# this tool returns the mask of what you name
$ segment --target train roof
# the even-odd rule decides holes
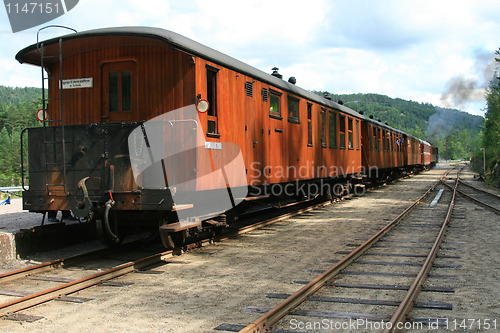
[[[291,83],[260,70],[225,54],[174,32],[160,28],[144,27],[139,26],[135,27],[119,27],[98,29],[68,34],[43,41],[38,44],[33,44],[19,51],[16,55],[16,59],[21,63],[27,63],[40,66],[40,55],[38,51],[38,45],[43,43],[46,47],[57,44],[61,38],[63,42],[83,38],[99,37],[120,36],[125,37],[127,36],[149,38],[161,41],[183,51],[208,60],[215,63],[274,86],[282,89],[288,92],[308,99],[326,107],[338,110],[381,127],[412,137],[406,133],[376,120],[363,115],[345,106],[327,99],[312,92],[299,87]],[[87,47],[95,47],[89,43]],[[120,43],[114,40],[113,43]]]
[[[41,42],[46,46],[58,43],[60,38],[64,41],[74,40],[80,38],[112,36],[131,36],[157,39],[173,46],[176,48],[208,60],[243,74],[267,83],[273,86],[278,87],[288,92],[308,99],[329,108],[333,108],[351,115],[358,118],[363,118],[363,116],[351,109],[283,80],[209,47],[174,32],[160,28],[142,27],[115,27],[113,28],[104,28],[74,33],[54,38]],[[16,58],[20,63],[28,63],[40,66],[40,56],[37,49],[37,44],[33,44],[23,49],[17,53]]]

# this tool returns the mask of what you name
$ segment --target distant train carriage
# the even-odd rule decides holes
[[[423,165],[426,166],[430,166],[432,162],[432,147],[428,142],[421,140],[422,150],[422,156]]]
[[[181,195],[184,186],[190,185],[197,193],[229,193],[232,207],[240,200],[293,198],[339,195],[353,182],[360,179],[358,174],[372,168],[383,170],[384,175],[419,164],[419,143],[417,139],[295,85],[296,79],[283,80],[277,69],[269,75],[235,59],[170,31],[140,27],[126,27],[94,30],[66,35],[29,46],[16,55],[18,61],[43,67],[43,83],[49,94],[43,98],[47,117],[42,128],[28,129],[30,189],[24,192],[24,208],[36,212],[71,209],[75,215],[95,221],[98,233],[109,243],[118,243],[132,226],[159,228],[168,247],[179,246],[187,235],[229,222],[224,218],[196,216],[183,220],[184,212],[194,211],[204,203]],[[243,181],[233,182],[238,176],[217,163],[227,157],[227,143],[237,147],[242,156],[241,171]],[[306,193],[300,191],[302,184],[316,184]],[[236,195],[235,187],[245,188],[244,194]],[[192,117],[183,119],[189,110],[195,110]],[[178,151],[183,145],[193,148]],[[172,117],[180,110],[180,118]],[[309,193],[313,187],[317,193]]]
[[[438,161],[439,156],[438,152],[438,148],[433,146],[431,146],[431,165],[435,165]]]
[[[367,117],[366,116],[362,124],[363,146],[363,161],[365,169],[369,170],[377,169],[378,177],[382,177],[402,170],[408,166],[408,162],[406,153],[407,149],[405,142],[406,134],[385,124]]]

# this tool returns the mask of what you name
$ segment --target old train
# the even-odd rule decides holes
[[[432,165],[437,160],[437,149],[428,143],[330,100],[298,87],[293,77],[285,81],[276,68],[269,74],[171,31],[144,27],[118,27],[72,33],[27,46],[16,55],[17,61],[42,67],[43,108],[38,115],[44,126],[26,129],[22,139],[28,140],[28,168],[29,187],[23,193],[24,209],[35,212],[71,210],[75,216],[93,221],[101,238],[110,243],[119,243],[126,233],[135,228],[159,230],[165,245],[171,247],[180,246],[187,235],[230,223],[231,215],[227,213],[256,200],[304,199],[322,194],[330,196],[338,195],[368,179],[377,180]]]

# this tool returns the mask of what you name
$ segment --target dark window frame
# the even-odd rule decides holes
[[[300,124],[300,99],[296,97],[289,95],[288,96],[288,122],[298,124]],[[296,103],[297,111],[297,115],[295,116],[291,116],[291,111],[290,107],[291,103]]]
[[[282,107],[281,106],[281,96],[284,94],[280,92],[272,89],[269,89],[269,99],[270,103],[269,112],[269,116],[276,119],[282,120],[281,111]],[[273,103],[273,98],[277,98],[278,102],[278,112],[272,111]]]
[[[373,125],[372,124],[372,129],[373,145],[373,150],[375,151],[379,150],[377,148],[377,141],[378,143],[377,134],[377,127]]]
[[[358,119],[356,119],[356,150],[360,150],[360,136],[359,132],[360,124],[360,120]]]
[[[351,117],[347,117],[347,142],[348,142],[347,146],[349,150],[354,150],[354,119]]]
[[[380,128],[378,128],[377,132],[378,138],[377,143],[378,141],[378,151],[383,151],[382,138],[382,129]]]
[[[367,125],[368,138],[368,142],[369,150],[372,151],[373,151],[373,143],[372,145],[373,139],[373,127],[370,123],[369,125]]]
[[[320,140],[322,148],[327,148],[326,137],[326,109],[322,108],[321,107],[320,120],[321,127],[320,136]]]
[[[109,106],[107,111],[111,113],[119,112],[120,106],[119,108],[120,102],[119,104],[120,97],[119,99],[120,93],[120,83],[121,79],[118,71],[108,72],[108,104]]]
[[[339,115],[339,145],[338,145],[340,149],[346,149],[346,115],[340,114]]]
[[[109,121],[110,117],[115,121],[124,121],[137,111],[137,63],[133,60],[121,60],[117,61],[104,62],[100,66],[102,90],[101,94],[102,116],[103,121]]]
[[[308,147],[312,147],[313,145],[312,125],[312,103],[307,103],[307,117],[308,135]]]
[[[329,148],[336,149],[337,149],[337,113],[331,110],[329,110],[329,121],[328,119],[329,127]],[[333,137],[332,134],[332,125],[331,121],[333,117]]]
[[[218,84],[218,80],[217,75],[220,69],[209,65],[206,65],[207,100],[209,104],[209,108],[207,112],[207,130],[206,135],[209,137],[220,137],[218,122],[219,119],[217,97],[218,99]]]

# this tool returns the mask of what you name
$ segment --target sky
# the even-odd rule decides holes
[[[21,32],[12,33],[5,7],[0,8],[0,86],[41,87],[40,68],[19,64],[15,59],[15,54],[24,47],[36,42],[37,30],[47,24],[63,25],[82,31],[98,28],[120,26],[152,26],[174,31],[240,60],[268,73],[276,66],[285,79],[291,76],[296,77],[298,86],[310,90],[328,91],[335,94],[364,93],[376,93],[438,106],[455,108],[482,116],[485,111],[485,89],[494,74],[494,52],[500,48],[500,0],[463,1],[431,0],[371,0],[251,0],[243,2],[231,0],[80,0],[72,10],[50,22]],[[44,39],[66,34],[65,30],[49,29],[41,32],[40,38]]]

